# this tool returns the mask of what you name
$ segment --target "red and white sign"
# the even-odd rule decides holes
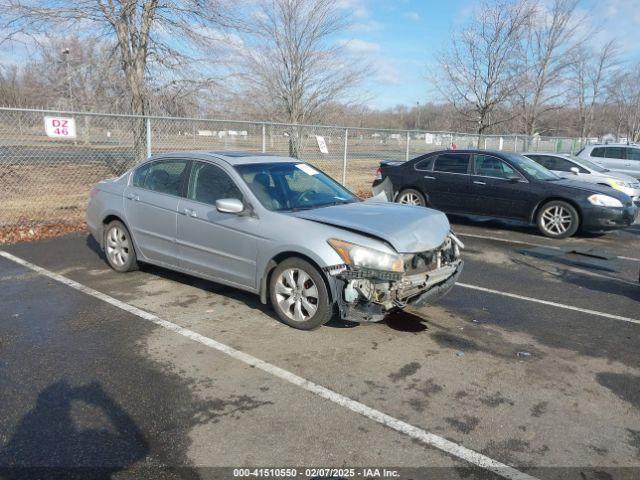
[[[46,136],[53,138],[67,138],[76,139],[76,127],[74,118],[60,117],[53,117],[46,116],[44,117]]]

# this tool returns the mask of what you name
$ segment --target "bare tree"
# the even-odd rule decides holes
[[[111,39],[115,46],[129,95],[131,113],[142,116],[149,114],[149,85],[150,71],[157,77],[168,70],[174,78],[176,69],[183,68],[202,60],[196,54],[205,46],[210,48],[216,39],[214,34],[221,28],[229,25],[229,16],[223,8],[224,0],[100,0],[90,1],[60,0],[44,3],[39,0],[0,0],[0,25],[12,39],[12,34],[34,35],[52,31],[63,32],[84,30]],[[143,120],[134,125],[134,142],[135,155],[138,160],[145,157],[146,132]]]
[[[524,131],[530,137],[538,131],[539,117],[547,112],[561,107],[561,101],[566,89],[564,77],[573,59],[573,54],[581,40],[577,36],[580,20],[576,15],[578,0],[554,0],[548,9],[544,5],[538,6],[533,16],[527,33],[523,58],[521,58],[523,79],[517,93]]]
[[[503,0],[495,2],[482,4],[473,19],[463,30],[452,35],[451,46],[441,53],[438,60],[441,74],[436,80],[436,86],[464,117],[475,126],[475,132],[479,134],[478,147],[482,136],[489,129],[513,117],[505,107],[507,103],[513,96],[522,78],[517,60],[522,41],[534,10],[527,2]]]
[[[617,63],[617,48],[614,40],[607,43],[597,51],[582,47],[576,51],[574,61],[571,66],[572,97],[577,100],[578,116],[578,127],[582,141],[591,134],[594,122],[594,114],[598,103],[604,99],[607,87]]]
[[[253,24],[245,46],[238,50],[240,90],[246,101],[271,119],[293,124],[302,124],[313,118],[317,120],[322,109],[338,101],[345,101],[348,95],[363,77],[364,70],[357,60],[349,58],[343,46],[331,41],[331,37],[348,26],[343,11],[338,6],[337,0],[265,0],[252,20]],[[289,134],[290,155],[299,156],[302,132],[301,128],[292,128]]]
[[[640,62],[628,69],[621,72],[615,76],[609,88],[609,100],[616,108],[618,128],[616,133],[624,133],[630,141],[636,142],[640,141]]]

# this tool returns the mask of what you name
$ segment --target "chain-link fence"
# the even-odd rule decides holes
[[[180,118],[155,117],[23,109],[0,108],[0,226],[46,222],[82,221],[90,187],[100,180],[118,175],[150,155],[164,152],[186,150],[225,150],[263,152],[296,157],[315,165],[356,192],[368,192],[380,160],[405,160],[430,151],[451,148],[480,148],[521,152],[527,150],[539,151],[574,152],[582,146],[577,139],[495,135],[478,137],[472,134],[359,128]],[[71,125],[67,125],[65,119],[74,119],[75,136]]]

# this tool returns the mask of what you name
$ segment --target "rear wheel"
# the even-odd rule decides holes
[[[270,282],[270,298],[274,309],[283,323],[295,328],[305,330],[311,330],[317,328],[326,323],[332,318],[334,310],[323,278],[316,268],[309,263],[299,258],[290,258],[280,263],[273,271]]]
[[[541,233],[547,237],[560,239],[569,237],[575,234],[579,226],[579,214],[573,206],[566,202],[557,200],[559,201],[551,201],[543,205],[538,212],[537,217],[537,225]]]
[[[404,189],[399,195],[397,199],[397,203],[409,205],[420,206],[426,206],[425,198],[423,194],[417,190],[413,189]]]
[[[108,224],[105,228],[104,240],[103,244],[106,257],[109,264],[113,269],[119,272],[126,272],[136,270],[138,267],[137,259],[129,231],[120,221],[114,220]]]

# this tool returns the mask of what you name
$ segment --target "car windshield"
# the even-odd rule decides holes
[[[537,180],[550,181],[560,180],[560,177],[543,166],[532,160],[520,154],[506,154],[511,162],[512,162],[529,176]]]
[[[294,162],[279,162],[277,163],[261,163],[241,165],[236,166],[236,169],[254,194],[265,208],[274,211],[290,211],[316,208],[340,204],[356,202],[360,200],[345,188],[326,175],[306,163]]]
[[[581,158],[571,155],[565,155],[565,157],[580,165],[581,165],[591,170],[599,173],[603,173],[609,171],[609,170],[602,167],[586,159]]]

